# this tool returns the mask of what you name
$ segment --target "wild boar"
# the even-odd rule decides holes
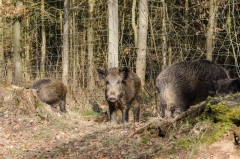
[[[127,67],[116,67],[114,68],[106,69],[98,68],[97,70],[99,79],[104,80],[106,85],[105,94],[106,101],[108,102],[110,115],[110,120],[111,124],[115,124],[116,122],[116,114],[117,110],[121,110],[122,112],[122,121],[123,123],[127,123],[129,119],[129,110],[133,108],[134,122],[139,122],[140,106],[141,108],[142,103],[142,99],[141,95],[142,91],[141,81],[139,77],[132,71]]]
[[[236,69],[231,69],[227,71],[228,75],[229,78],[234,79],[239,78],[238,73]]]
[[[225,70],[220,66],[210,61],[206,60],[196,60],[198,61],[186,62],[179,62],[169,67],[161,72],[156,79],[156,86],[159,92],[160,98],[161,116],[169,118],[171,117],[175,117],[181,113],[187,110],[190,106],[198,103],[206,99],[210,95],[214,95],[213,91],[213,87],[210,80],[228,79],[228,76]]]
[[[31,88],[36,90],[38,96],[41,101],[50,105],[53,107],[54,107],[58,104],[59,104],[60,110],[61,112],[66,113],[66,98],[67,88],[60,80],[52,79],[42,79],[33,84]]]
[[[223,79],[215,81],[213,79],[213,83],[212,81],[216,94],[216,96],[224,96],[230,94],[234,94],[238,92],[240,92],[240,80],[239,78],[237,79]]]

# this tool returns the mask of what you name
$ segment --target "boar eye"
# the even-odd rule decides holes
[[[106,85],[110,84],[109,83],[109,81],[106,81]]]

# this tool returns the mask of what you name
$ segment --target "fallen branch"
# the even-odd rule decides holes
[[[161,119],[163,118],[156,119],[153,121],[152,121],[143,127],[137,130],[132,134],[128,137],[131,137],[135,135],[136,134],[140,134],[144,132],[145,131],[149,131],[153,130],[158,132],[158,136],[164,137],[167,133],[170,127],[174,126],[177,122],[181,121],[187,118],[195,118],[202,114],[208,102],[206,101],[205,101],[193,106],[192,106],[185,112],[184,112],[180,115],[173,119]],[[214,102],[214,104],[221,101],[217,101],[215,100],[210,102]]]

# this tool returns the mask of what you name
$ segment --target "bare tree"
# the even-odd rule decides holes
[[[132,5],[132,26],[134,33],[134,42],[136,48],[137,46],[137,26],[135,21],[136,15],[135,8],[136,10],[136,0],[133,0]]]
[[[4,69],[3,70],[4,67],[4,54],[3,41],[4,37],[3,39],[3,25],[2,18],[0,15],[0,76],[1,78],[4,77],[4,71],[3,73]],[[0,0],[0,6],[2,6],[2,0]],[[3,80],[2,78],[1,80]]]
[[[64,22],[63,29],[63,50],[62,65],[63,69],[62,78],[63,83],[67,86],[68,84],[68,71],[69,57],[68,59],[69,53],[69,29],[68,14],[69,10],[68,12],[69,3],[68,5],[68,0],[64,0],[64,17],[63,24]]]
[[[118,67],[118,0],[108,0],[108,4],[109,18],[108,22],[109,28],[109,41],[108,62],[108,68],[114,67]]]
[[[163,61],[162,66],[162,70],[166,68],[167,66],[167,33],[166,18],[167,10],[166,12],[167,7],[165,1],[165,0],[160,1],[162,2],[162,11],[161,9],[162,17],[162,61],[163,59],[162,63]]]
[[[95,0],[88,0],[89,6],[88,12],[89,16],[88,27],[87,37],[88,49],[88,81],[89,79],[88,86],[89,90],[93,90],[94,86],[94,77],[93,70],[94,72],[93,65],[93,11]]]
[[[30,17],[26,16],[25,17],[25,25],[27,29],[25,29],[24,36],[26,38],[24,46],[25,46],[25,58],[23,59],[24,61],[23,60],[24,64],[23,68],[24,70],[24,77],[27,82],[31,81],[30,80],[30,69],[31,71],[30,66],[31,68],[30,61],[30,47],[31,41],[30,43],[31,36],[29,32],[30,24],[29,25],[30,21]]]
[[[45,28],[44,19],[45,9],[44,5],[45,1],[43,0],[41,0],[41,23],[42,27],[41,25],[42,31],[41,29],[42,39],[41,54],[41,60],[40,73],[40,77],[43,78],[45,77],[45,63],[46,59],[45,61],[46,57],[46,35]]]
[[[211,62],[212,60],[213,45],[214,35],[215,20],[217,9],[216,0],[210,0],[210,6],[209,17],[208,26],[207,37],[206,42],[207,48],[206,59],[210,60]]]
[[[21,50],[20,52],[21,45],[20,41],[21,37],[21,26],[20,21],[17,17],[14,23],[13,41],[14,55],[14,73],[15,71],[14,78],[14,84],[17,85],[21,85],[22,83],[22,67]],[[16,8],[20,7],[24,4],[20,1],[17,1],[16,4]]]
[[[237,36],[233,36],[238,34],[236,32],[236,29],[233,27],[236,26],[235,21],[232,19],[231,14],[231,13],[233,14],[234,12],[234,0],[230,0],[232,1],[229,1],[229,3],[233,4],[233,5],[228,4],[228,10],[226,23],[227,29],[227,33],[230,43],[231,48],[232,46],[232,51],[229,50],[230,54],[232,54],[232,55],[234,59],[235,68],[239,74],[239,69],[238,56],[236,51],[234,47],[236,46],[234,46],[235,44],[233,43],[238,43]],[[234,25],[231,24],[234,23]],[[232,5],[232,9],[231,8]],[[234,40],[235,38],[235,42]],[[228,59],[230,59],[229,57]]]
[[[140,0],[139,3],[139,21],[138,38],[138,48],[137,53],[136,68],[136,72],[140,78],[143,86],[145,85],[145,81],[146,65],[146,61],[147,43],[148,23],[148,0]]]

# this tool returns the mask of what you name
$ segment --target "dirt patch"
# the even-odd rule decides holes
[[[152,158],[161,159],[192,159],[239,159],[240,155],[239,136],[240,136],[239,117],[238,111],[239,98],[229,97],[229,101],[234,104],[231,109],[224,104],[223,99],[211,99],[206,101],[205,105],[210,105],[207,109],[199,111],[194,111],[194,107],[180,116],[182,118],[174,122],[156,117],[145,117],[138,123],[133,123],[131,115],[129,124],[123,125],[121,122],[115,125],[110,125],[106,117],[102,114],[87,110],[68,109],[67,113],[63,114],[58,111],[53,111],[47,106],[41,103],[32,96],[32,93],[27,90],[14,91],[11,90],[8,96],[14,100],[2,101],[0,108],[0,159],[33,159],[31,158],[42,159],[50,158],[57,159],[61,158],[82,159],[111,159],[115,158],[132,159],[148,159]],[[164,129],[163,136],[159,131]],[[71,106],[68,104],[67,109]],[[199,107],[203,108],[204,104]],[[72,103],[70,99],[68,103]],[[49,113],[46,117],[46,113]],[[227,115],[221,114],[226,113]]]

